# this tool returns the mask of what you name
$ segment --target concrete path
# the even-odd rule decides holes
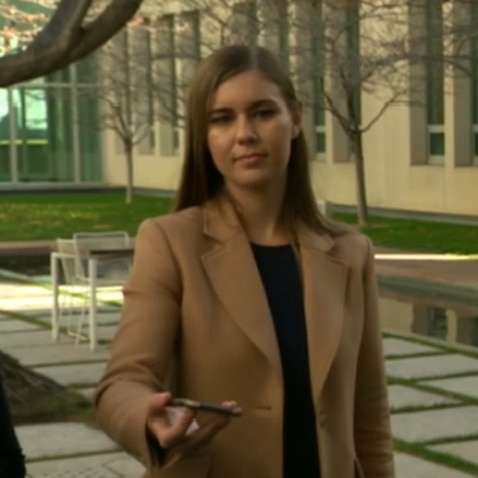
[[[402,443],[401,450],[413,451],[414,455],[396,450],[397,478],[465,478],[478,475],[478,353],[468,354],[436,343],[390,335],[386,335],[384,341],[390,385],[389,389],[394,437]],[[99,336],[106,342],[94,353],[89,350],[86,344],[74,345],[71,337],[61,336],[59,343],[52,343],[49,331],[49,310],[50,292],[43,287],[0,281],[0,348],[26,365],[43,374],[90,397],[94,386],[102,372],[108,353],[108,343],[115,331],[119,315],[119,308],[101,308],[99,320]],[[27,456],[29,478],[65,478],[69,477],[102,478],[140,478],[143,466],[124,453],[100,431],[78,422],[17,426],[18,435]],[[467,474],[454,467],[457,463],[468,467]],[[109,290],[107,296],[110,300],[114,293]],[[116,299],[122,300],[119,290]]]

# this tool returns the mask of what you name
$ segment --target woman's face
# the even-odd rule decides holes
[[[214,164],[224,178],[226,187],[236,191],[238,188],[261,189],[285,185],[292,140],[300,133],[301,111],[291,112],[277,85],[255,71],[248,71],[237,75],[220,85],[212,98],[207,118],[208,124],[207,142]]]

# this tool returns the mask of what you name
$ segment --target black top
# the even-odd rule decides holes
[[[319,478],[320,474],[315,412],[313,404],[309,368],[303,289],[299,265],[292,246],[261,246],[253,244],[252,249],[265,290],[273,319],[281,357],[284,383],[283,452],[283,478]]]
[[[0,477],[11,478],[24,478],[26,473],[24,459],[22,452],[16,437],[5,392],[3,385],[1,375],[0,378]]]

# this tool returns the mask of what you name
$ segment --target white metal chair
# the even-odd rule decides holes
[[[122,231],[92,233],[86,232],[75,233],[72,239],[57,239],[57,245],[66,284],[70,287],[70,301],[68,327],[68,332],[75,337],[75,344],[79,343],[82,337],[82,330],[88,303],[91,299],[90,292],[93,288],[95,308],[90,309],[90,325],[89,336],[91,348],[94,349],[96,345],[96,333],[93,333],[93,327],[96,332],[96,298],[97,288],[103,286],[122,286],[129,275],[131,264],[131,257],[110,257],[106,255],[93,261],[88,256],[88,251],[112,251],[131,248],[131,239],[127,233]],[[84,298],[76,328],[72,331],[71,322],[73,315],[73,299],[79,295]],[[88,269],[94,264],[94,271]]]

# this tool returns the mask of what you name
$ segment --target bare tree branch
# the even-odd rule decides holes
[[[50,21],[38,35],[29,47],[22,51],[4,56],[0,60],[0,87],[4,87],[45,75],[62,68],[84,57],[101,46],[124,26],[136,13],[144,0],[112,0],[96,18],[89,23],[83,24],[91,8],[92,0],[60,0],[56,9]]]

